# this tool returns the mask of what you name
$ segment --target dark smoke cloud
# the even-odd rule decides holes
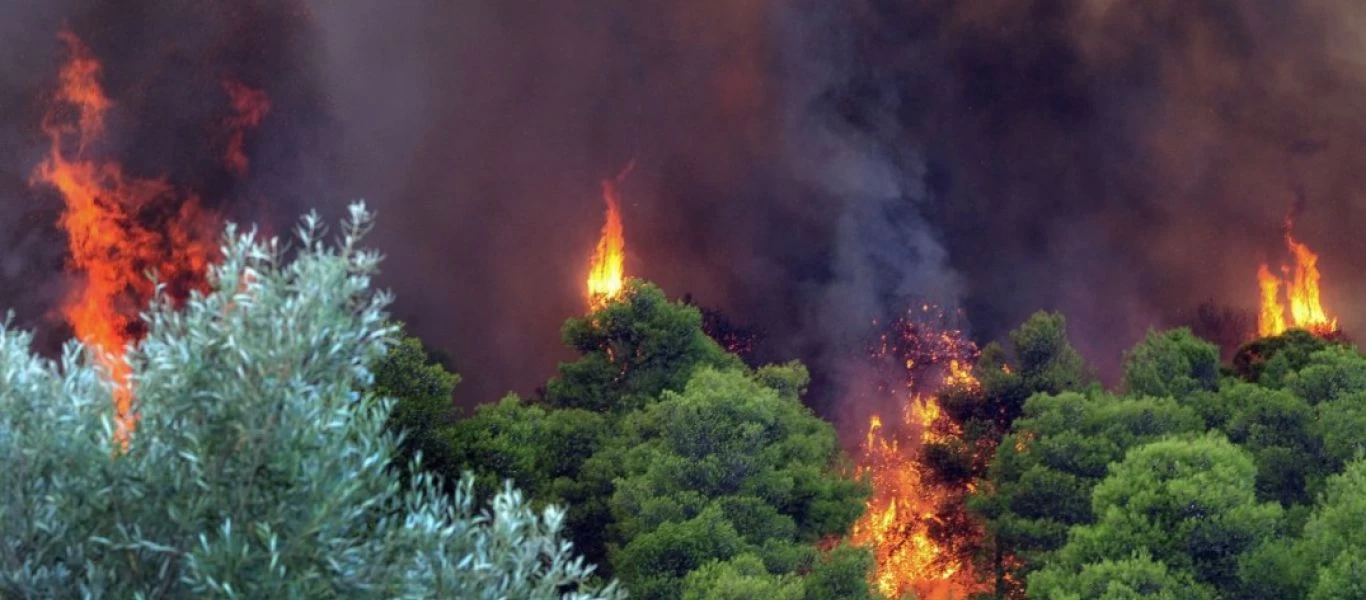
[[[1351,299],[1359,293],[1360,242],[1350,235],[1366,216],[1361,197],[1363,113],[1356,108],[1366,74],[1359,28],[1366,10],[1353,3],[1201,0],[1132,3],[1071,0],[995,1],[982,2],[870,2],[864,15],[869,28],[862,51],[865,82],[896,81],[896,97],[904,102],[895,136],[925,141],[936,214],[953,265],[967,280],[966,305],[977,332],[995,337],[1039,307],[1061,309],[1070,316],[1075,340],[1112,378],[1120,355],[1149,326],[1181,323],[1205,297],[1245,307],[1257,301],[1253,275],[1258,261],[1281,259],[1281,221],[1302,187],[1307,201],[1295,233],[1322,254],[1328,304],[1350,328],[1362,323]],[[853,89],[854,105],[871,95]]]
[[[1350,328],[1364,323],[1352,300],[1361,293],[1362,174],[1363,9],[1342,1],[1158,0],[1141,3],[1087,0],[850,0],[842,3],[709,0],[670,3],[459,0],[451,2],[121,3],[121,9],[75,0],[4,9],[0,26],[0,174],[0,300],[36,320],[60,285],[61,246],[52,244],[56,207],[23,184],[43,145],[35,126],[59,60],[54,34],[66,19],[107,62],[111,95],[124,103],[111,152],[147,173],[166,173],[230,212],[281,227],[307,206],[335,215],[346,201],[365,197],[381,214],[374,242],[388,254],[385,282],[400,295],[396,313],[429,343],[449,352],[462,375],[461,404],[490,400],[510,389],[529,393],[565,355],[556,338],[560,322],[583,311],[582,282],[603,215],[598,183],[634,157],[638,165],[623,187],[629,270],[768,332],[763,359],[803,357],[821,378],[821,409],[848,392],[870,323],[921,299],[964,307],[980,340],[997,338],[1040,307],[1066,311],[1077,343],[1112,376],[1120,354],[1149,327],[1182,323],[1204,299],[1250,307],[1257,261],[1281,258],[1281,220],[1302,188],[1305,202],[1295,233],[1322,254],[1328,304]],[[216,166],[212,126],[227,107],[216,80],[227,74],[267,89],[277,106],[249,147],[253,170],[247,181],[234,181]]]

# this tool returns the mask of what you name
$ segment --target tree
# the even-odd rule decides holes
[[[646,598],[678,598],[687,574],[713,561],[728,561],[744,553],[759,557],[773,575],[793,573],[797,567],[786,558],[825,537],[843,535],[861,513],[869,490],[855,481],[837,476],[830,471],[839,465],[840,454],[832,426],[816,417],[800,402],[799,394],[805,387],[808,373],[798,364],[765,367],[752,376],[741,370],[700,369],[681,392],[666,391],[659,400],[628,416],[622,426],[625,436],[615,442],[623,472],[611,501],[619,547],[611,556],[619,575],[634,593]],[[865,569],[852,575],[859,581],[866,579]],[[860,584],[844,582],[839,589]]]
[[[996,343],[987,344],[972,372],[980,385],[959,385],[945,390],[941,395],[941,404],[951,419],[972,431],[981,430],[981,436],[1001,438],[1020,414],[1027,399],[1035,393],[1057,394],[1068,390],[1080,390],[1095,381],[1080,355],[1068,342],[1065,319],[1061,314],[1038,312],[1009,335],[1009,348]]]
[[[536,502],[571,505],[566,524],[579,550],[589,560],[599,564],[606,560],[606,533],[604,525],[611,522],[611,513],[607,504],[617,472],[616,465],[590,462],[612,433],[613,420],[607,415],[583,409],[558,409],[510,395],[499,402],[479,406],[471,417],[457,422],[445,431],[445,441],[454,464],[478,471],[481,496],[487,497],[504,478],[510,478]]]
[[[374,383],[370,391],[376,397],[393,399],[394,404],[389,426],[392,431],[401,435],[400,451],[395,458],[396,466],[405,467],[420,453],[426,470],[439,475],[448,483],[452,483],[461,476],[444,431],[451,415],[451,397],[461,377],[449,371],[425,348],[420,340],[412,336],[396,335],[396,341],[374,365]]]
[[[1347,395],[1366,391],[1366,360],[1355,347],[1333,345],[1311,353],[1303,364],[1291,372],[1286,372],[1283,378],[1284,387],[1312,406],[1338,399]]]
[[[704,333],[702,316],[695,307],[669,302],[657,287],[633,280],[622,295],[586,317],[569,320],[564,329],[566,342],[582,353],[581,359],[563,364],[542,399],[527,401],[514,397],[481,408],[451,429],[449,440],[461,463],[479,471],[486,486],[509,476],[538,501],[570,504],[568,524],[577,548],[627,584],[636,598],[677,598],[689,588],[698,593],[768,586],[775,590],[798,590],[807,598],[817,589],[866,590],[867,562],[858,562],[859,548],[823,554],[815,547],[822,538],[842,536],[861,513],[868,489],[851,479],[831,426],[817,417],[800,402],[810,379],[805,368],[796,363],[750,369]],[[735,587],[711,588],[688,575],[704,567],[726,575]],[[753,579],[748,556],[758,558],[773,578]]]
[[[1138,550],[1132,557],[1118,560],[1107,559],[1100,562],[1084,565],[1079,574],[1067,574],[1060,571],[1044,571],[1029,579],[1032,596],[1043,600],[1133,600],[1140,599],[1163,600],[1214,600],[1219,598],[1217,592],[1206,585],[1196,582],[1189,573],[1169,569],[1167,565],[1153,560],[1147,550]]]
[[[0,488],[0,593],[21,597],[434,597],[618,597],[614,585],[598,592],[582,585],[591,572],[558,536],[562,512],[551,507],[537,517],[509,487],[494,499],[492,514],[474,515],[468,477],[447,497],[428,474],[417,474],[406,488],[389,465],[398,445],[386,428],[392,401],[365,401],[360,391],[372,384],[371,366],[393,341],[383,311],[389,296],[368,289],[379,257],[357,246],[370,220],[362,205],[355,205],[339,246],[325,245],[317,218],[311,215],[300,229],[301,252],[291,261],[284,260],[279,245],[228,229],[223,262],[210,270],[208,293],[193,295],[180,311],[162,296],[147,310],[147,337],[126,355],[133,374],[137,428],[124,446],[116,439],[111,422],[114,388],[100,373],[92,350],[68,344],[59,364],[31,355],[31,336],[0,326],[0,459],[7,481]]]
[[[1138,396],[1168,397],[1182,399],[1197,391],[1211,391],[1217,388],[1218,381],[1219,353],[1216,347],[1195,337],[1188,329],[1182,328],[1160,333],[1150,330],[1143,341],[1125,355],[1124,386],[1132,394]]]
[[[1106,562],[1132,559],[1136,552],[1146,552],[1152,562],[1164,564],[1170,575],[1190,578],[1223,594],[1240,597],[1239,563],[1246,553],[1278,535],[1282,511],[1278,505],[1257,502],[1255,491],[1256,466],[1244,451],[1218,436],[1208,436],[1194,439],[1167,439],[1133,449],[1092,492],[1092,511],[1097,517],[1096,523],[1074,527],[1069,533],[1069,540],[1047,567],[1029,577],[1029,596],[1045,598],[1082,594],[1080,574]]]
[[[960,548],[964,559],[980,559],[987,557],[996,576],[998,596],[1006,593],[1006,558],[1004,542],[988,539],[978,545],[961,543],[976,536],[971,533],[975,525],[966,508],[966,493],[975,479],[987,477],[988,468],[1001,440],[1020,416],[1029,398],[1036,394],[1057,394],[1090,386],[1094,379],[1078,352],[1068,343],[1065,319],[1060,313],[1038,312],[1009,335],[1009,348],[994,342],[985,347],[972,371],[974,381],[957,381],[939,392],[939,403],[944,413],[963,432],[958,437],[923,444],[919,457],[931,479],[951,489],[965,490],[962,494],[947,499],[937,511],[937,524],[930,533],[947,547]]]
[[[1295,571],[1306,575],[1303,581],[1317,581],[1309,587],[1309,598],[1366,598],[1366,569],[1366,531],[1361,527],[1366,521],[1366,459],[1357,459],[1348,465],[1344,472],[1331,478],[1318,510],[1306,525],[1298,547],[1300,567]]]
[[[682,596],[683,600],[746,600],[760,598],[771,600],[803,600],[805,591],[801,581],[791,574],[775,575],[769,572],[760,558],[752,554],[744,554],[727,561],[713,561],[689,573],[685,578]]]
[[[999,446],[989,469],[988,485],[970,499],[970,508],[987,520],[987,531],[1018,560],[1021,568],[1010,575],[1015,581],[1049,559],[1051,553],[1064,545],[1070,527],[1095,522],[1091,501],[1092,490],[1106,477],[1109,465],[1121,461],[1129,450],[1170,435],[1202,432],[1204,423],[1194,411],[1169,398],[1117,398],[1105,393],[1084,394],[1069,392],[1057,395],[1036,395],[1026,403],[1024,413]]]
[[[1317,417],[1313,423],[1315,436],[1321,441],[1323,451],[1324,469],[1329,472],[1340,472],[1347,462],[1362,453],[1366,453],[1366,436],[1362,436],[1366,429],[1366,392],[1356,392],[1327,401],[1315,407]]]
[[[588,316],[567,320],[562,331],[564,342],[582,355],[577,361],[560,365],[559,374],[548,383],[545,398],[554,407],[623,412],[640,407],[666,390],[681,390],[696,367],[737,368],[743,364],[736,356],[729,354],[703,331],[701,314],[695,307],[669,301],[659,288],[639,280],[629,280],[620,296]]]
[[[1363,558],[1366,554],[1366,533],[1360,525],[1366,521],[1366,459],[1359,458],[1348,464],[1344,472],[1330,477],[1318,504],[1298,539],[1269,540],[1255,553],[1245,559],[1242,567],[1243,577],[1251,582],[1249,589],[1260,593],[1253,598],[1298,598],[1329,599],[1366,598],[1366,588],[1363,584]]]
[[[1315,411],[1301,398],[1286,390],[1273,389],[1236,381],[1221,390],[1219,395],[1230,409],[1229,419],[1221,427],[1231,441],[1238,444],[1253,456],[1258,469],[1256,483],[1259,499],[1277,501],[1287,508],[1295,504],[1307,504],[1312,500],[1324,477],[1329,474],[1324,463],[1320,438],[1315,434]]]
[[[1238,350],[1233,359],[1233,372],[1248,382],[1259,383],[1273,387],[1279,387],[1281,378],[1287,373],[1298,370],[1309,363],[1311,355],[1329,346],[1329,341],[1304,330],[1294,329],[1277,336],[1262,338],[1246,344]]]

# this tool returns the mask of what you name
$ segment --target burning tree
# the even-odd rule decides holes
[[[875,491],[850,536],[852,543],[872,546],[876,560],[875,585],[883,595],[894,598],[913,591],[921,598],[941,598],[974,590],[976,584],[960,546],[973,532],[956,531],[956,535],[942,535],[948,523],[944,506],[960,503],[968,490],[961,481],[949,481],[927,465],[925,450],[936,444],[953,443],[963,435],[960,426],[944,416],[937,392],[951,386],[975,387],[979,384],[970,371],[978,348],[950,323],[950,313],[936,306],[923,305],[893,321],[869,353],[883,376],[878,391],[894,398],[897,412],[891,415],[871,415],[859,460],[859,470],[870,477]]]
[[[1311,251],[1307,245],[1296,240],[1292,234],[1293,220],[1287,218],[1284,229],[1284,241],[1294,262],[1294,268],[1285,265],[1281,267],[1282,276],[1278,276],[1271,271],[1266,263],[1260,264],[1257,275],[1261,299],[1258,320],[1258,336],[1263,337],[1278,335],[1292,328],[1304,329],[1321,336],[1332,335],[1338,331],[1337,319],[1328,315],[1321,305],[1318,263],[1318,255]]]
[[[590,268],[586,283],[586,293],[590,310],[596,310],[621,294],[625,281],[625,247],[624,230],[620,213],[621,202],[619,188],[626,177],[634,169],[634,160],[626,168],[613,179],[605,179],[601,182],[603,199],[607,207],[604,226],[590,263]]]

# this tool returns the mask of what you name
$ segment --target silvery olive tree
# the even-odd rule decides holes
[[[559,536],[564,512],[552,506],[537,515],[510,484],[477,514],[468,475],[449,496],[422,470],[405,486],[389,463],[398,441],[384,429],[392,402],[366,396],[372,363],[395,340],[384,312],[390,297],[370,289],[380,256],[359,246],[372,216],[357,203],[336,240],[329,242],[316,214],[303,219],[294,251],[229,226],[220,263],[210,269],[206,293],[196,293],[179,306],[162,297],[146,310],[147,336],[127,353],[137,424],[132,437],[121,444],[112,424],[113,387],[88,349],[71,342],[57,361],[40,358],[30,350],[31,336],[0,322],[0,597],[168,598],[209,596],[255,598],[371,597],[528,598],[616,598],[624,596],[614,583],[598,589],[588,584],[592,571]]]

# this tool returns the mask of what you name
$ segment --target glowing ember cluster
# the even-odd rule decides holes
[[[979,353],[975,345],[950,324],[950,314],[935,306],[923,305],[892,322],[870,353],[876,362],[895,364],[894,384],[883,390],[896,399],[899,414],[871,416],[858,462],[860,473],[869,475],[874,489],[862,518],[854,525],[851,542],[872,547],[876,560],[875,587],[886,596],[895,598],[912,591],[920,598],[935,599],[962,596],[976,588],[959,553],[931,534],[939,518],[939,508],[945,500],[961,496],[964,490],[952,490],[931,482],[917,455],[925,443],[943,442],[962,434],[954,423],[943,416],[936,393],[949,385],[978,386],[969,369]]]
[[[1285,230],[1285,243],[1294,261],[1294,267],[1281,266],[1282,277],[1273,273],[1266,263],[1260,264],[1257,276],[1261,299],[1258,317],[1258,335],[1262,337],[1278,335],[1292,328],[1305,329],[1317,335],[1329,335],[1338,331],[1337,319],[1328,316],[1321,303],[1319,282],[1318,255],[1311,251],[1307,245],[1296,240],[1291,234],[1292,222],[1287,220]]]

